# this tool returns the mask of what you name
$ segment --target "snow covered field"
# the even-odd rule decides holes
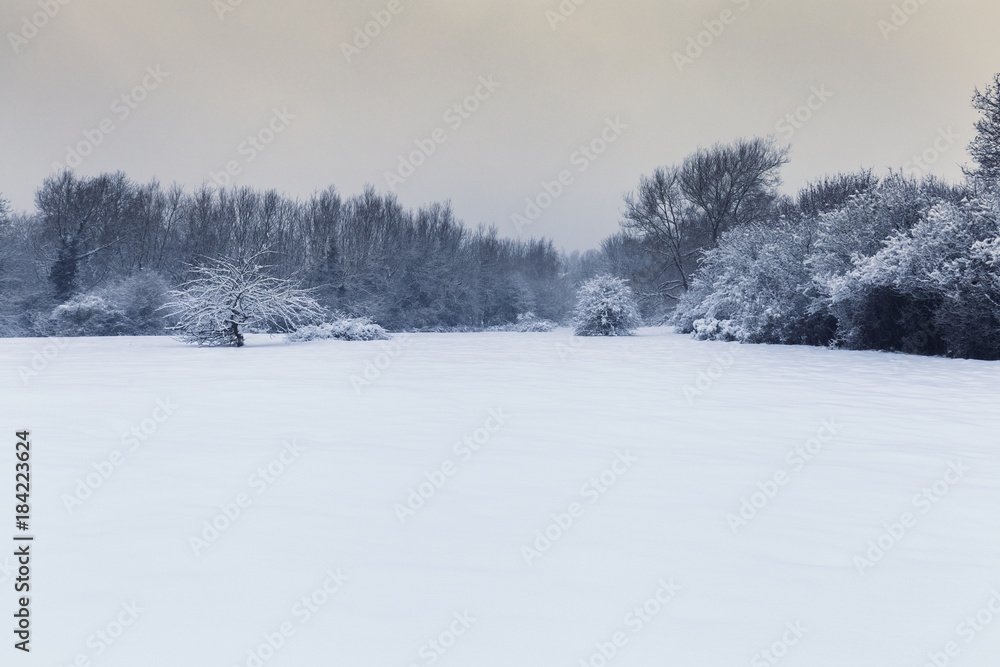
[[[547,334],[424,334],[384,343],[318,342],[287,346],[279,338],[252,337],[245,349],[196,349],[166,338],[74,339],[57,348],[42,340],[0,340],[2,427],[12,445],[16,428],[31,428],[33,445],[33,651],[1,664],[120,667],[349,666],[542,667],[787,665],[812,667],[997,666],[1000,655],[1000,364],[788,347],[739,347],[694,341],[662,329],[647,329],[632,339],[572,339],[567,329]],[[13,447],[2,455],[2,520],[13,522]],[[12,627],[12,558],[0,556],[0,609]]]

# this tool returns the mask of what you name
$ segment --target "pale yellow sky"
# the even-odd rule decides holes
[[[1000,67],[1000,4],[992,0],[842,0],[718,0],[704,3],[661,0],[585,0],[581,5],[557,0],[486,2],[467,0],[373,0],[341,2],[258,0],[132,0],[5,0],[0,6],[0,191],[21,208],[32,208],[34,190],[57,164],[67,163],[67,146],[88,151],[77,170],[85,175],[121,169],[137,179],[195,186],[207,180],[276,188],[299,198],[332,184],[351,195],[369,183],[384,191],[392,184],[405,206],[451,198],[458,215],[471,225],[495,223],[504,235],[548,236],[567,249],[591,248],[617,227],[622,195],[653,167],[678,161],[698,146],[747,135],[774,133],[794,146],[784,179],[789,190],[826,173],[869,166],[879,171],[902,167],[916,154],[944,149],[927,170],[957,180],[975,118],[969,102],[974,86],[983,86]],[[344,49],[367,24],[379,18],[387,25],[369,25],[374,37],[345,56]],[[678,66],[677,58],[701,32],[702,53]],[[530,224],[514,225],[511,216],[534,214],[525,199],[547,206]],[[889,32],[895,6],[916,10]],[[816,109],[799,111],[806,122],[778,123],[810,101]],[[416,169],[400,168],[399,159],[415,151]]]

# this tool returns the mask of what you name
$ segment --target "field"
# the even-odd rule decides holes
[[[574,339],[566,329],[546,334],[426,334],[399,336],[390,343],[315,342],[288,346],[279,337],[253,336],[244,349],[197,349],[163,337],[0,341],[2,427],[12,446],[18,429],[32,430],[32,653],[2,664],[117,667],[352,666],[722,667],[778,664],[809,667],[950,665],[996,667],[1000,639],[1000,364],[818,349],[700,343],[661,328],[626,339]],[[14,530],[13,446],[3,453],[2,519]],[[14,559],[0,557],[0,609],[12,624]]]

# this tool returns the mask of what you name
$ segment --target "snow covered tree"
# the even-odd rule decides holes
[[[981,118],[975,124],[977,134],[968,150],[977,164],[977,169],[967,169],[966,174],[990,187],[1000,184],[1000,74],[996,74],[992,83],[983,92],[976,88],[973,99],[973,107],[981,113]]]
[[[696,267],[695,258],[699,251],[698,218],[693,214],[691,205],[685,198],[681,185],[681,168],[675,166],[667,168],[657,168],[651,176],[642,176],[637,192],[625,194],[626,209],[621,225],[629,236],[644,241],[644,247],[663,263],[667,265],[670,278],[662,282],[659,289],[668,298],[679,289],[685,292],[690,288],[690,274]]]
[[[299,288],[296,283],[270,276],[267,271],[270,267],[258,264],[265,252],[250,257],[233,260],[216,259],[206,266],[194,269],[197,277],[169,294],[171,301],[163,307],[177,322],[172,328],[182,340],[200,345],[243,347],[245,331],[279,330],[288,331],[302,324],[308,324],[320,321],[325,311],[312,296],[310,291]]]
[[[738,140],[730,144],[718,144],[707,149],[700,149],[685,159],[679,173],[679,184],[684,197],[699,214],[698,218],[708,237],[709,247],[715,247],[725,231],[741,225],[759,221],[768,217],[780,180],[780,170],[789,160],[790,148],[778,146],[773,136]]]
[[[793,222],[785,220],[768,225],[751,224],[734,229],[724,234],[718,247],[707,251],[691,292],[684,296],[672,321],[682,331],[704,339],[736,340],[744,343],[825,344],[832,337],[834,325],[823,316],[812,313],[809,289],[812,278],[808,261],[816,224],[814,217]]]
[[[843,345],[855,349],[895,350],[924,355],[942,354],[983,359],[996,359],[1000,354],[1000,323],[997,302],[1000,296],[993,250],[996,246],[998,235],[996,212],[987,202],[974,201],[960,206],[949,203],[937,203],[913,229],[901,231],[886,240],[883,249],[871,257],[858,260],[854,269],[844,275],[827,278],[832,311],[839,321],[839,337]]]
[[[575,336],[631,336],[640,324],[638,308],[627,282],[621,279],[603,275],[586,282],[580,289],[574,322]]]

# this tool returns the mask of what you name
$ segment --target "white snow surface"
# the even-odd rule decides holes
[[[244,349],[199,349],[163,337],[0,341],[0,426],[9,445],[0,453],[2,542],[14,535],[14,430],[28,427],[32,434],[32,653],[13,651],[13,558],[1,556],[2,665],[133,667],[491,666],[719,666],[898,667],[941,663],[971,667],[1000,663],[1000,595],[1000,364],[884,354],[701,342],[655,327],[630,338],[573,338],[565,328],[551,333],[423,334],[396,337],[394,343],[321,341],[289,346],[278,337],[252,336]],[[404,523],[395,506],[450,460],[455,474]],[[789,477],[754,518],[734,532],[728,516],[782,470]],[[198,556],[190,541],[242,493],[252,501]],[[583,509],[571,526],[529,565],[523,551],[574,502]],[[906,512],[914,518],[902,537],[862,574],[856,560]],[[71,512],[65,501],[117,449],[124,462]],[[303,450],[262,493],[256,471],[278,458],[291,439]],[[600,494],[583,486],[613,466],[619,454],[635,462]],[[812,439],[816,455],[798,471],[786,456]],[[485,443],[467,462],[453,448],[467,436]],[[348,579],[336,593],[317,592],[337,571]],[[283,626],[294,632],[269,651],[265,639]],[[943,497],[921,503],[914,498],[937,483]],[[493,410],[505,423],[486,438],[485,430]],[[123,434],[147,429],[134,452]],[[316,593],[307,620],[300,600]],[[355,389],[366,368],[375,381]],[[656,610],[639,624],[634,609]],[[136,620],[121,608],[136,604]]]

